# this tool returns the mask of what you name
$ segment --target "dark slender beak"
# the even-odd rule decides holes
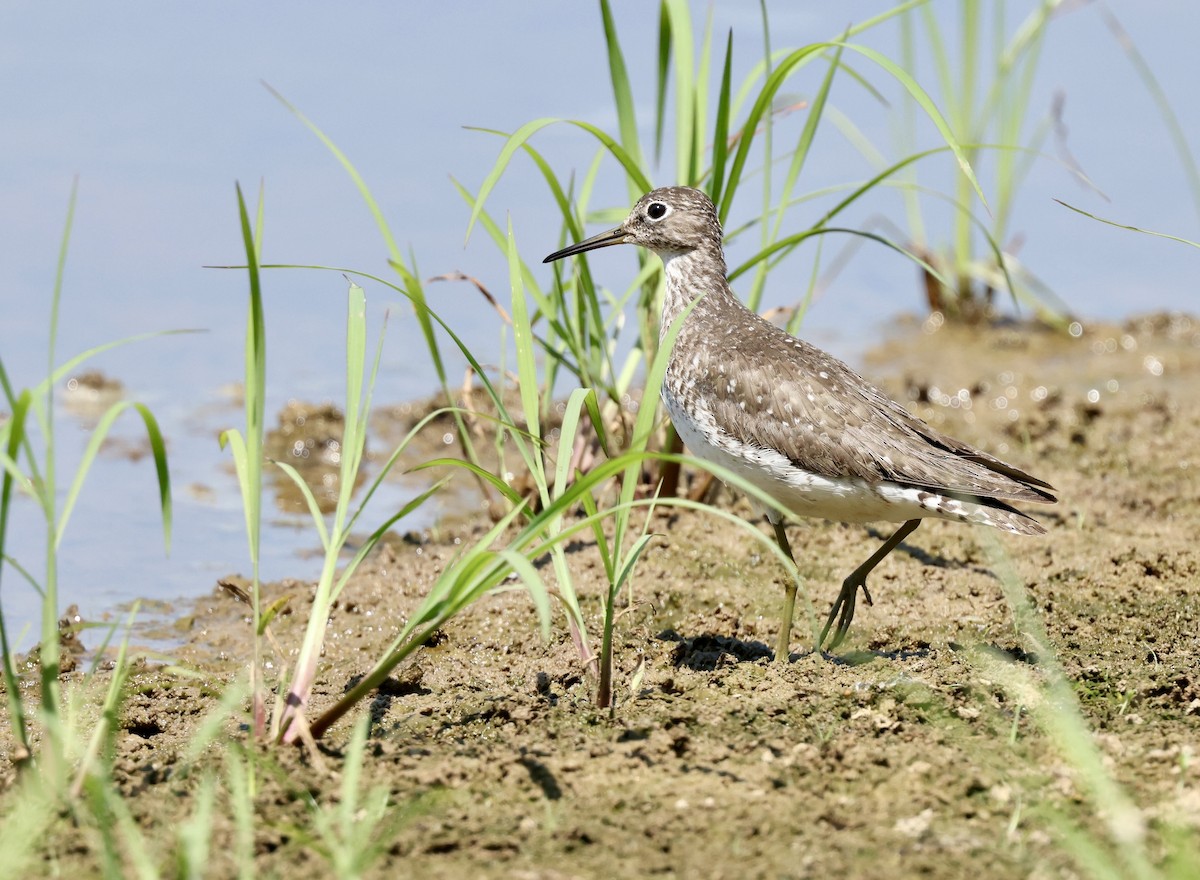
[[[623,227],[617,227],[608,231],[603,232],[555,252],[546,257],[542,262],[547,263],[591,250],[625,243],[627,234]]]

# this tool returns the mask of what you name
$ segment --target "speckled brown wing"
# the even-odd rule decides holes
[[[781,452],[803,469],[829,476],[858,476],[870,482],[886,480],[955,497],[1054,503],[1051,486],[989,455],[942,434],[910,413],[837,359],[745,311],[745,316],[728,314],[726,320],[745,325],[700,345],[686,343],[674,356],[700,365],[688,371],[697,380],[692,392],[708,403],[717,424],[739,441]]]

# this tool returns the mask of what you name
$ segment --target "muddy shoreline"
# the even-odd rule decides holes
[[[372,713],[366,779],[388,790],[392,810],[382,851],[366,876],[565,878],[569,877],[1074,876],[1074,864],[1054,833],[1056,815],[1097,833],[1102,827],[1070,765],[973,658],[981,646],[1030,667],[981,533],[956,524],[928,522],[879,567],[871,582],[875,606],[860,608],[846,645],[834,656],[811,653],[812,617],[800,612],[787,666],[769,662],[781,599],[780,570],[743,532],[714,517],[678,511],[660,517],[616,629],[617,705],[613,714],[591,706],[592,687],[558,616],[549,643],[539,636],[533,606],[521,591],[486,597],[446,627],[436,645],[421,649],[362,710]],[[1057,649],[1111,770],[1145,812],[1154,851],[1162,822],[1200,829],[1200,548],[1200,320],[1156,314],[1117,325],[1089,324],[1077,338],[1022,326],[982,331],[912,322],[870,355],[862,371],[936,427],[1004,458],[1057,486],[1060,504],[1034,513],[1049,529],[1044,538],[1000,538]],[[250,634],[245,607],[216,589],[170,623],[178,662],[199,672],[188,677],[152,665],[134,673],[114,767],[131,812],[150,839],[167,839],[192,809],[199,768],[182,766],[197,725],[244,666]],[[459,545],[485,528],[482,515],[388,542],[365,563],[336,606],[313,704],[318,711],[336,698],[389,642]],[[341,755],[351,727],[344,721],[327,737],[321,769],[301,750],[257,751],[264,771],[254,844],[262,876],[330,877],[328,865],[303,833],[313,801],[337,801]],[[815,613],[822,618],[845,575],[878,545],[876,529],[807,520],[789,531]],[[95,836],[62,823],[44,845],[47,870],[87,876],[98,858]],[[592,633],[599,633],[603,570],[593,541],[574,542],[569,558]],[[292,595],[292,611],[273,624],[281,645],[298,649],[312,584],[290,581],[268,585],[268,596]],[[233,822],[217,802],[211,876],[235,876]],[[220,772],[222,750],[213,746],[198,762]],[[720,503],[748,513],[745,502],[725,494]],[[246,734],[230,721],[227,738],[245,743]]]

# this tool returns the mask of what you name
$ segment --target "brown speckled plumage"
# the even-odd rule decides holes
[[[630,243],[650,248],[663,259],[667,282],[660,327],[663,335],[688,304],[697,301],[676,336],[661,394],[676,428],[694,454],[731,468],[796,514],[854,521],[887,520],[905,523],[885,546],[846,580],[825,628],[841,613],[834,643],[841,642],[852,618],[858,587],[866,594],[865,575],[925,517],[970,521],[1022,534],[1040,534],[1043,527],[1007,502],[1055,502],[1049,485],[989,455],[934,430],[837,359],[778,328],[747,309],[728,287],[721,231],[714,206],[705,194],[689,187],[667,187],[643,195],[623,225],[553,254],[546,261],[608,245]],[[766,511],[782,547],[790,553],[777,510]],[[779,648],[785,651],[791,612],[789,607]]]

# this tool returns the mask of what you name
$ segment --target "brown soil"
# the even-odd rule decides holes
[[[593,688],[558,618],[549,644],[540,639],[531,602],[517,590],[484,599],[454,621],[362,709],[373,717],[364,784],[385,786],[394,807],[370,876],[563,878],[576,877],[1077,877],[1056,832],[1057,815],[1097,833],[1103,828],[1068,762],[974,661],[974,646],[990,646],[1031,669],[979,530],[929,521],[874,572],[874,607],[861,607],[839,656],[811,654],[811,628],[799,620],[790,664],[771,664],[782,572],[743,532],[714,517],[680,512],[655,523],[661,535],[637,567],[630,604],[616,621],[617,705],[612,714],[592,707]],[[1001,538],[1058,651],[1109,767],[1145,812],[1155,853],[1163,822],[1200,828],[1200,622],[1200,404],[1200,323],[1158,315],[1119,326],[1091,326],[1077,339],[1023,327],[984,332],[914,325],[873,355],[865,371],[933,424],[1056,484],[1062,502],[1036,513],[1050,531],[1044,538]],[[183,757],[202,717],[245,666],[250,634],[243,606],[216,590],[180,619],[178,661],[202,671],[199,679],[148,668],[135,675],[118,738],[117,779],[142,830],[169,852],[177,825],[193,811],[198,773],[183,773]],[[365,671],[458,548],[485,526],[470,522],[389,544],[369,558],[334,611],[314,705],[319,711]],[[312,828],[310,801],[336,802],[348,721],[329,733],[322,769],[301,749],[260,750],[264,788],[255,801],[257,866],[263,876],[326,877],[334,872],[302,830]],[[883,537],[872,528],[807,521],[790,532],[813,605],[822,617],[845,576]],[[94,839],[64,823],[45,842],[47,872],[91,877],[99,858]],[[602,570],[594,544],[581,540],[568,554],[592,633],[599,633]],[[233,820],[222,794],[215,810],[210,876],[235,876]],[[292,594],[291,611],[273,625],[284,647],[298,648],[311,584],[271,584],[270,595]],[[223,772],[219,748],[200,760]],[[230,723],[227,737],[244,743],[246,734]]]

